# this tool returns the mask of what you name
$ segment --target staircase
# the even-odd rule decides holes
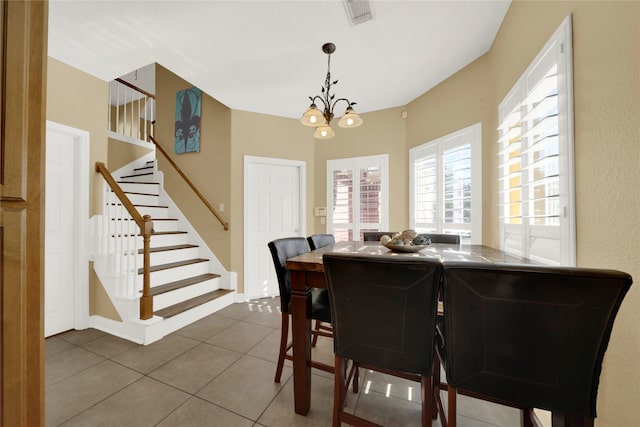
[[[139,299],[141,295],[143,282],[143,245],[139,227],[123,208],[120,199],[105,185],[105,213],[102,218],[102,231],[100,238],[101,255],[95,257],[94,268],[122,322],[97,315],[91,317],[92,327],[143,344],[149,344],[176,330],[219,310],[234,302],[236,285],[236,273],[226,271],[214,255],[200,238],[174,203],[164,191],[162,184],[162,173],[155,169],[155,160],[147,160],[147,156],[127,167],[113,173],[117,183],[141,215],[150,215],[153,223],[153,230],[150,241],[150,282],[153,301],[153,317],[148,320],[140,320]]]

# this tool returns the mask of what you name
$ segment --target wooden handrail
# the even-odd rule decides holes
[[[103,162],[96,162],[95,168],[96,172],[100,173],[130,215],[139,227],[143,240],[143,292],[140,301],[140,318],[143,320],[149,319],[153,317],[153,298],[150,292],[150,237],[153,231],[153,224],[150,215],[141,215],[117,183],[106,167]]]
[[[216,210],[206,199],[202,194],[189,179],[180,168],[170,157],[167,153],[160,145],[153,136],[149,136],[150,140],[154,143],[157,148],[164,156],[184,180],[216,218],[220,223],[223,226],[224,230],[228,230],[229,225]]]
[[[152,94],[120,78],[117,78],[114,80],[124,85],[141,93],[148,97],[155,99],[155,95]]]

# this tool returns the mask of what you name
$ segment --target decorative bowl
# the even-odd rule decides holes
[[[401,246],[393,245],[382,243],[386,248],[394,252],[410,253],[414,253],[428,247],[428,245],[403,245]]]

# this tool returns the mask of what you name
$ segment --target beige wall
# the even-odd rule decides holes
[[[352,129],[344,129],[337,126],[338,116],[332,123],[336,135],[333,139],[315,141],[315,206],[326,206],[326,168],[327,160],[354,157],[388,154],[389,158],[389,230],[403,230],[408,228],[408,174],[406,173],[408,165],[408,153],[405,143],[405,120],[400,116],[404,108],[392,108],[360,115],[364,122],[360,127]],[[319,218],[314,218],[316,232],[321,233],[326,231],[326,225],[322,225]],[[309,136],[313,133],[313,129],[303,127]],[[297,126],[301,127],[300,123],[296,121]]]
[[[483,126],[483,190],[484,244],[498,246],[497,193],[497,106],[567,14],[573,13],[575,159],[577,227],[577,261],[579,266],[618,268],[640,280],[640,238],[640,175],[638,165],[640,161],[640,65],[638,45],[640,34],[640,2],[557,2],[513,1],[491,49],[486,55],[408,105],[407,148],[480,121]],[[640,363],[640,292],[636,283],[625,300],[616,321],[604,363],[598,398],[598,426],[634,426],[640,418]]]
[[[86,171],[90,186],[90,217],[101,212],[102,179],[94,171],[93,166],[98,161],[107,162],[107,130],[105,125],[108,114],[108,104],[107,100],[108,88],[108,83],[67,65],[49,56],[47,67],[47,120],[52,121],[89,132],[90,136],[90,170]]]
[[[107,165],[110,172],[113,172],[127,165],[137,159],[149,153],[152,149],[152,143],[149,143],[149,147],[145,147],[121,141],[116,139],[108,138],[108,161]]]
[[[231,110],[206,94],[202,93],[200,153],[191,153],[175,154],[173,147],[174,141],[176,92],[193,87],[193,86],[162,66],[156,65],[156,97],[157,103],[155,136],[158,142],[214,208],[218,209],[220,203],[224,204],[224,211],[219,214],[228,222],[234,210],[230,198],[231,184],[229,178],[231,174],[230,158],[231,146]],[[182,179],[161,153],[157,153],[158,167],[164,174],[164,188],[223,265],[229,270],[231,265],[230,249],[231,245],[231,232],[225,230],[215,217]],[[238,227],[232,221],[230,227]]]
[[[314,199],[314,192],[313,183],[316,178],[316,171],[314,167],[314,142],[311,129],[301,125],[297,120],[255,113],[232,110],[232,117],[231,194],[231,200],[233,213],[231,217],[231,253],[232,259],[231,270],[237,272],[239,292],[244,293],[244,156],[251,156],[275,158],[300,161],[305,161],[307,174],[306,181],[307,219],[307,235],[314,233],[312,211]]]

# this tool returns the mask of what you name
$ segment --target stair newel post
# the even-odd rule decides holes
[[[143,239],[143,294],[140,300],[140,316],[141,320],[146,320],[153,317],[153,298],[150,291],[150,239],[153,228],[153,224],[150,215],[143,215],[143,227],[141,227],[141,231]]]

